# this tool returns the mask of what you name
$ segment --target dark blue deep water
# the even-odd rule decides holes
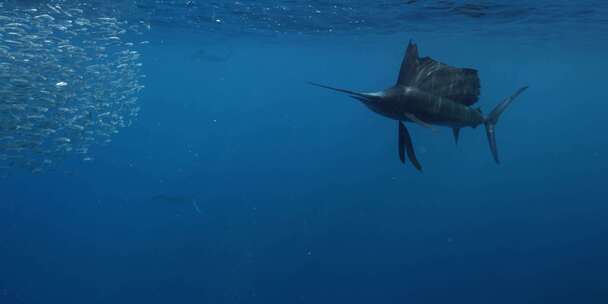
[[[90,1],[87,7],[99,15],[108,15],[149,27],[132,39],[151,42],[141,47],[145,89],[139,93],[140,113],[134,124],[115,135],[111,144],[92,147],[93,162],[69,158],[40,174],[17,170],[0,181],[0,304],[84,303],[608,303],[608,141],[606,121],[608,110],[608,10],[605,1],[199,1]],[[457,146],[449,129],[440,127],[436,133],[414,124],[408,124],[424,173],[398,161],[396,122],[377,115],[348,97],[305,84],[308,80],[367,92],[393,86],[408,40],[417,42],[421,54],[449,64],[478,69],[481,80],[480,105],[484,114],[522,85],[531,86],[503,115],[496,129],[502,164],[493,163],[483,128],[463,129]],[[67,7],[76,1],[61,1]]]

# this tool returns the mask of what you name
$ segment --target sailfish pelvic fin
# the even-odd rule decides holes
[[[399,148],[400,158],[404,163],[403,149],[407,152],[408,159],[409,159],[416,169],[422,172],[422,167],[416,157],[415,153],[410,134],[404,124],[400,121],[398,122],[399,128]]]

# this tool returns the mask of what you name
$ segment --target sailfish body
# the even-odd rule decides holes
[[[403,60],[397,82],[394,86],[382,91],[369,93],[363,93],[312,83],[314,85],[348,94],[352,97],[360,101],[371,110],[381,115],[398,121],[398,147],[400,159],[404,163],[406,151],[409,159],[418,170],[422,168],[416,157],[411,138],[408,131],[403,122],[412,122],[430,128],[434,125],[452,128],[455,139],[457,142],[460,129],[466,127],[475,128],[481,124],[485,124],[490,147],[495,161],[499,163],[495,135],[495,126],[500,115],[522,91],[528,88],[523,86],[511,96],[502,101],[488,116],[484,116],[479,109],[471,107],[479,100],[480,88],[480,83],[477,71],[473,69],[453,67],[439,62],[429,57],[419,58],[417,45],[410,42]]]

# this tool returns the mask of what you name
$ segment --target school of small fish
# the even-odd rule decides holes
[[[112,17],[89,16],[81,7],[67,7],[51,1],[31,7],[9,7],[0,5],[0,176],[4,173],[22,169],[37,173],[45,171],[67,156],[76,155],[84,161],[94,160],[89,153],[90,147],[96,144],[108,144],[119,130],[132,124],[140,109],[137,94],[143,89],[140,56],[137,47],[140,43],[130,42],[127,38],[131,33],[130,24]]]

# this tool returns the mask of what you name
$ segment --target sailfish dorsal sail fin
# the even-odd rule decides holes
[[[469,106],[477,102],[480,94],[480,82],[477,70],[468,68],[460,68],[441,63],[429,57],[419,58],[415,79],[408,84],[428,93],[448,98],[458,103]]]
[[[417,73],[418,59],[418,50],[417,45],[410,40],[405,55],[403,59],[398,77],[397,84],[398,85],[406,86],[412,83]]]
[[[429,57],[420,58],[417,45],[410,41],[401,65],[397,85],[402,86],[412,86],[431,94],[448,98],[458,103],[469,106],[477,102],[480,94],[480,83],[477,71],[473,69],[465,68],[459,68],[444,64]]]

